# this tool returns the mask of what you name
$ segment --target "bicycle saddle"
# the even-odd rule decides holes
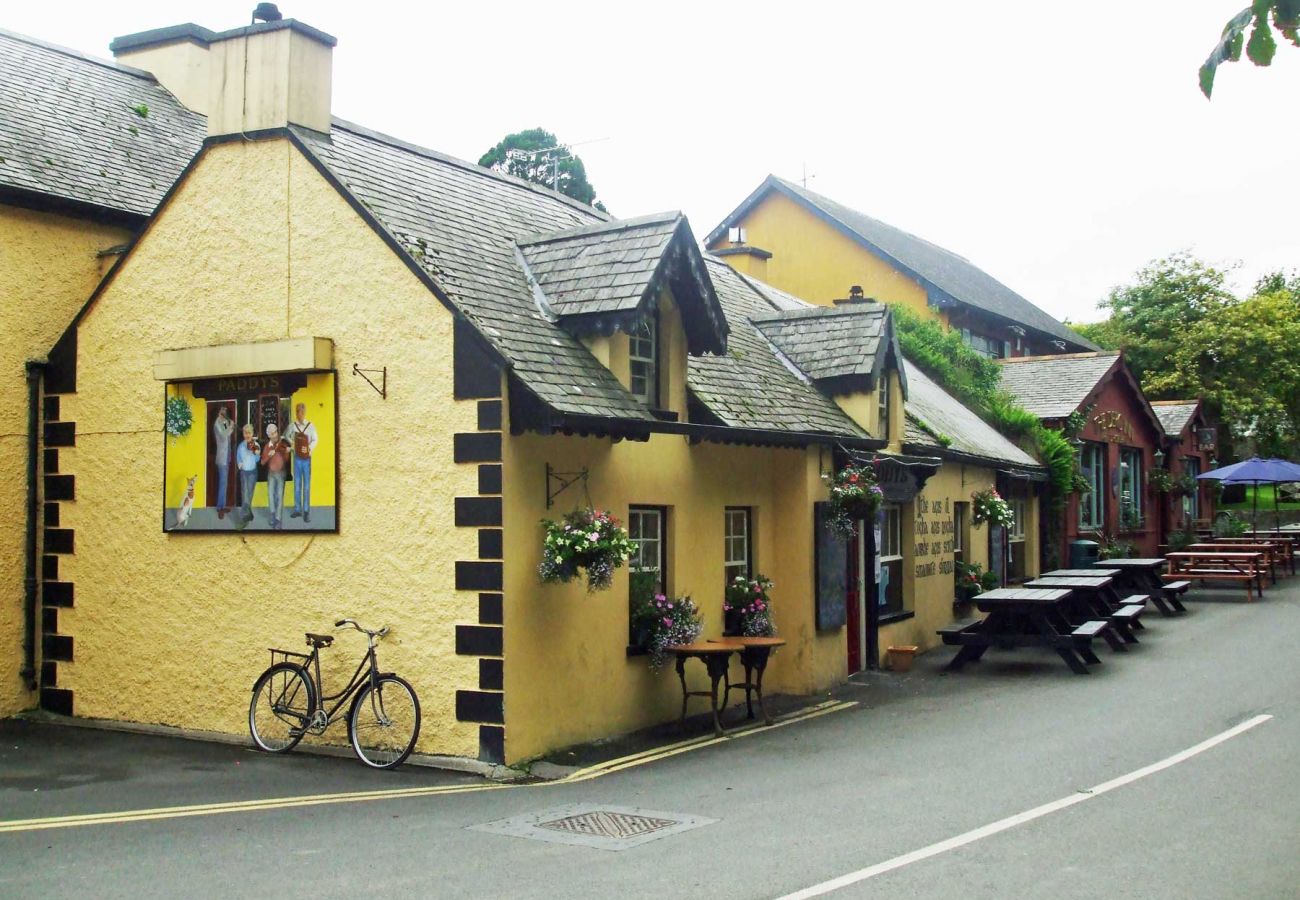
[[[324,648],[330,646],[334,640],[334,636],[330,635],[323,635],[310,633],[306,633],[306,641],[308,645],[314,648]]]

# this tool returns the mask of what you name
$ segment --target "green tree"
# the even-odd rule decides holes
[[[1276,31],[1294,45],[1300,47],[1300,0],[1253,0],[1252,4],[1235,15],[1224,28],[1220,39],[1199,71],[1200,88],[1207,99],[1211,97],[1217,68],[1221,63],[1239,61],[1244,48],[1247,57],[1257,66],[1270,66],[1278,46],[1272,32]],[[1250,35],[1248,40],[1245,34],[1249,29]]]
[[[1268,273],[1258,279],[1255,286],[1255,294],[1261,294],[1282,293],[1290,296],[1294,302],[1300,303],[1300,271],[1293,270],[1289,275],[1281,270]]]
[[[481,157],[478,164],[543,186],[552,187],[567,196],[606,212],[605,206],[595,199],[596,191],[588,181],[583,161],[566,145],[561,144],[554,134],[540,127],[510,134]]]
[[[1182,340],[1163,367],[1148,372],[1142,386],[1154,394],[1180,397],[1203,396],[1217,409],[1234,437],[1253,439],[1259,454],[1289,456],[1300,447],[1300,357],[1294,350],[1300,343],[1300,306],[1287,290],[1256,294],[1243,302],[1227,305],[1200,320]]]
[[[1147,385],[1146,374],[1167,367],[1167,361],[1186,340],[1190,332],[1204,319],[1238,302],[1226,285],[1226,274],[1184,252],[1154,261],[1138,272],[1135,283],[1113,289],[1100,306],[1110,312],[1109,320],[1087,327],[1088,337],[1102,337],[1099,344],[1123,351],[1130,366],[1143,385]]]

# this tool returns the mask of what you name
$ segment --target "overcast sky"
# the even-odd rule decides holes
[[[543,125],[577,146],[608,209],[624,217],[680,207],[700,239],[770,173],[807,182],[809,188],[964,255],[1056,316],[1083,322],[1100,317],[1094,304],[1152,258],[1186,248],[1218,265],[1240,265],[1232,280],[1244,291],[1262,271],[1300,268],[1295,191],[1300,159],[1300,49],[1283,44],[1271,69],[1235,63],[1221,69],[1212,103],[1197,91],[1196,72],[1226,21],[1246,0],[1095,0],[1085,3],[1047,3],[1037,0],[818,3],[599,2],[464,3],[284,2],[281,11],[335,35],[334,114],[471,161],[509,132]],[[51,2],[7,5],[0,26],[106,58],[112,37],[189,20],[217,31],[247,23],[253,0],[138,0],[120,4]]]

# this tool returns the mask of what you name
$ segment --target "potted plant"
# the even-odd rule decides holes
[[[852,536],[855,522],[874,518],[883,499],[883,492],[879,486],[875,470],[878,461],[874,461],[871,467],[849,464],[834,473],[823,474],[822,479],[827,482],[829,489],[830,512],[827,518],[827,525],[835,533],[846,538]]]
[[[1190,496],[1196,493],[1199,486],[1197,479],[1191,474],[1184,473],[1171,479],[1171,483],[1169,489],[1169,493],[1173,496]]]
[[[1168,470],[1162,469],[1154,469],[1149,472],[1147,477],[1149,486],[1157,493],[1167,493],[1171,492],[1175,481],[1174,477]]]
[[[539,577],[543,583],[566,583],[577,577],[580,569],[585,570],[589,592],[609,588],[614,570],[624,564],[636,548],[617,520],[609,512],[586,509],[569,512],[558,522],[547,519],[541,520],[545,531],[542,562],[539,567]]]
[[[972,493],[972,523],[978,526],[986,522],[1005,528],[1013,527],[1015,520],[1014,513],[1009,503],[1002,498],[995,488]]]
[[[689,596],[670,598],[661,593],[657,593],[637,604],[632,611],[632,629],[636,644],[647,652],[651,669],[658,672],[669,656],[667,648],[674,645],[691,643],[698,638],[702,630],[702,622],[697,608]]]
[[[729,635],[772,637],[777,633],[771,617],[771,603],[769,592],[774,585],[766,576],[759,574],[750,579],[738,575],[727,588],[724,597],[724,634]]]
[[[970,563],[956,562],[956,585],[957,595],[955,604],[963,604],[968,603],[978,594],[998,587],[998,574],[993,571],[985,571],[978,563]]]

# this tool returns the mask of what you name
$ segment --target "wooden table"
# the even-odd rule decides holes
[[[1253,542],[1244,544],[1222,541],[1216,540],[1191,544],[1183,550],[1192,552],[1213,551],[1221,551],[1245,553],[1252,552],[1263,554],[1263,562],[1262,571],[1268,575],[1270,584],[1276,584],[1276,566],[1281,556],[1280,549],[1271,544]]]
[[[1255,583],[1262,597],[1263,588],[1262,583],[1264,554],[1257,552],[1234,552],[1222,550],[1205,551],[1184,551],[1172,552],[1166,555],[1167,571],[1161,577],[1166,581],[1189,580],[1211,581],[1216,580],[1232,580],[1245,582],[1248,602],[1253,600],[1251,583]]]
[[[733,684],[727,677],[724,690],[722,706],[726,707],[731,689],[743,689],[745,693],[748,720],[754,719],[752,695],[757,695],[760,711],[767,725],[773,724],[770,715],[766,713],[762,690],[763,673],[773,650],[786,644],[786,640],[778,637],[747,636],[725,637],[724,642],[741,645],[740,659],[745,671],[745,681]]]
[[[676,671],[679,676],[683,693],[681,723],[684,727],[689,696],[709,697],[716,736],[723,736],[723,730],[719,714],[718,695],[718,685],[727,675],[731,654],[744,650],[740,644],[729,641],[716,641],[698,642],[671,646],[665,648],[676,656]],[[697,658],[704,663],[711,681],[710,691],[688,691],[684,669],[686,659]]]
[[[1109,570],[1118,572],[1117,583],[1125,590],[1135,590],[1145,592],[1159,611],[1167,616],[1186,612],[1186,608],[1179,599],[1176,592],[1167,590],[1160,578],[1160,572],[1166,565],[1164,557],[1152,558],[1120,558],[1104,560],[1104,564]]]
[[[980,610],[990,614],[982,621],[938,630],[946,643],[957,645],[961,648],[946,668],[956,671],[969,662],[978,661],[990,646],[1047,646],[1054,650],[1076,674],[1089,674],[1086,665],[1101,663],[1089,646],[1090,639],[1107,631],[1111,627],[1108,622],[1096,620],[1074,628],[1067,622],[1061,610],[1061,603],[1071,595],[1071,591],[1061,589],[1001,588],[975,596],[974,601]]]
[[[1039,589],[1065,589],[1072,592],[1072,596],[1063,602],[1063,610],[1068,621],[1074,626],[1093,619],[1104,619],[1110,622],[1114,631],[1124,643],[1135,644],[1139,641],[1132,631],[1144,628],[1137,617],[1140,613],[1135,604],[1131,604],[1132,610],[1125,606],[1113,588],[1114,576],[1094,576],[1044,577],[1025,582],[1025,587]],[[1108,641],[1114,649],[1125,649],[1113,637],[1108,631]]]
[[[1268,545],[1278,551],[1278,559],[1284,564],[1288,565],[1292,575],[1296,574],[1295,559],[1295,546],[1290,538],[1286,536],[1280,536],[1267,533],[1256,532],[1254,537],[1221,537],[1209,539],[1208,543],[1240,546],[1242,550],[1246,550],[1248,545]]]

